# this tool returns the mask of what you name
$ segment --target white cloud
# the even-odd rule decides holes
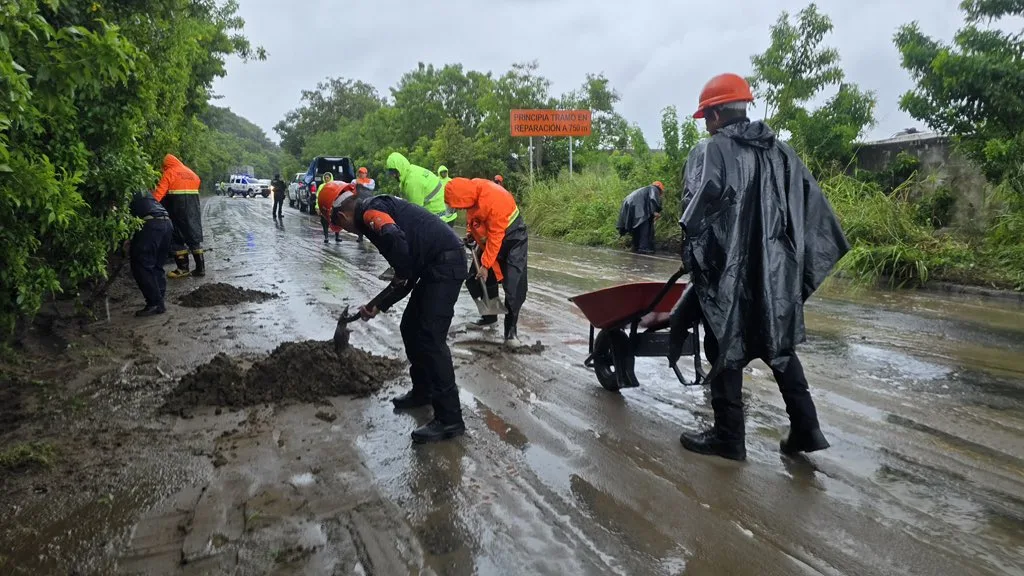
[[[419,61],[440,65],[459,62],[470,69],[502,73],[514,62],[539,60],[541,73],[550,78],[555,95],[579,86],[587,72],[604,72],[623,98],[618,107],[628,120],[641,126],[652,144],[660,141],[660,110],[674,103],[683,115],[694,108],[700,88],[711,75],[726,71],[750,73],[750,56],[768,45],[768,29],[782,10],[797,12],[807,4],[797,0],[719,0],[711,4],[689,0],[632,0],[628,2],[598,2],[590,0],[393,0],[389,3],[370,0],[241,0],[241,15],[247,20],[246,35],[269,50],[267,62],[228,62],[229,75],[215,84],[215,91],[224,97],[219,102],[263,127],[275,139],[272,126],[299,103],[299,94],[329,75],[358,78],[377,86],[382,94]],[[917,19],[925,33],[947,40],[962,23],[956,0],[820,0],[817,6],[831,17],[836,28],[827,41],[839,49],[848,79],[878,94],[877,124],[870,137],[885,137],[907,126],[922,126],[897,108],[900,95],[912,85],[891,39],[898,26]]]

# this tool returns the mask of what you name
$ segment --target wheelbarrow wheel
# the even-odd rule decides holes
[[[600,384],[607,390],[617,392],[623,387],[620,371],[623,367],[624,356],[628,346],[628,337],[622,330],[614,329],[601,330],[594,341],[593,368]],[[620,363],[615,362],[616,357],[620,358]]]

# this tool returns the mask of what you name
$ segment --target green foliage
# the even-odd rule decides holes
[[[0,470],[21,471],[35,467],[49,468],[56,461],[57,452],[53,445],[43,442],[33,442],[31,443],[20,443],[0,452]]]
[[[210,106],[191,124],[191,149],[188,156],[193,158],[189,165],[201,178],[204,189],[209,190],[218,182],[225,181],[235,166],[252,166],[259,177],[268,178],[279,172],[287,180],[292,173],[305,170],[305,166],[268,139],[262,129],[225,108]]]
[[[916,202],[917,210],[916,220],[919,224],[939,229],[950,225],[955,204],[955,197],[948,187],[941,187],[924,196]]]
[[[902,96],[900,107],[938,132],[951,135],[958,139],[964,152],[981,167],[991,182],[998,183],[1020,171],[1024,156],[1024,37],[1018,32],[1005,32],[993,25],[1005,19],[1011,21],[1024,15],[1024,4],[1017,0],[964,0],[961,4],[967,22],[956,34],[951,45],[927,37],[915,22],[899,28],[894,40],[901,54],[903,67],[909,72],[917,87]]]
[[[766,103],[765,117],[769,125],[779,131],[788,131],[792,136],[791,143],[814,171],[828,171],[845,168],[854,157],[854,143],[864,130],[874,124],[875,95],[871,92],[860,90],[858,86],[844,81],[845,75],[839,64],[840,54],[833,48],[822,46],[825,38],[834,29],[831,20],[812,3],[798,13],[792,22],[789,13],[783,12],[771,29],[771,43],[764,53],[751,57],[754,73],[749,79],[753,89]],[[805,109],[806,103],[833,86],[837,92],[815,111]]]
[[[0,283],[0,333],[9,334],[18,315],[35,313],[46,294],[63,290],[105,273],[105,257],[135,225],[124,209],[130,191],[152,187],[157,175],[153,168],[167,151],[181,152],[189,144],[194,115],[205,107],[213,80],[224,73],[225,56],[262,57],[237,31],[242,25],[233,2],[166,0],[93,2],[86,0],[9,0],[0,4],[0,151]]]

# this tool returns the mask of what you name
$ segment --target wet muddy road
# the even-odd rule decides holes
[[[808,309],[809,342],[800,350],[832,450],[798,459],[781,458],[776,445],[788,421],[767,367],[752,364],[745,378],[749,462],[737,464],[685,453],[676,441],[681,430],[697,428],[711,419],[705,388],[682,388],[661,361],[638,360],[641,387],[615,395],[600,388],[592,372],[580,366],[587,353],[587,323],[566,297],[615,283],[667,278],[677,265],[673,261],[576,247],[531,238],[530,293],[522,319],[524,340],[541,340],[548,348],[541,356],[503,354],[464,326],[475,314],[470,298],[460,298],[452,337],[463,404],[471,431],[462,441],[427,447],[411,447],[406,433],[427,416],[393,415],[385,395],[367,402],[352,429],[360,455],[383,495],[400,509],[422,548],[424,566],[445,574],[1024,574],[1024,308],[1012,305],[914,293],[816,297]],[[212,238],[214,276],[251,288],[283,292],[284,299],[259,309],[279,326],[239,337],[239,346],[269,348],[281,340],[330,335],[335,311],[344,303],[365,301],[384,285],[375,277],[387,266],[368,243],[321,244],[319,222],[291,210],[280,225],[269,220],[269,202],[214,198],[206,206],[206,224]],[[352,341],[374,351],[400,354],[398,311],[356,328]]]
[[[465,330],[476,311],[467,294],[460,299],[450,337],[469,434],[441,445],[411,446],[408,433],[430,414],[393,414],[388,398],[408,385],[402,378],[371,399],[334,399],[328,407],[305,405],[161,420],[175,434],[205,434],[225,456],[223,461],[192,474],[159,474],[147,482],[166,485],[134,500],[123,547],[109,556],[120,573],[365,574],[566,574],[765,575],[1024,574],[1024,308],[1010,304],[916,293],[819,294],[808,306],[808,340],[800,352],[831,450],[795,459],[780,456],[777,443],[789,424],[769,369],[753,363],[745,376],[748,462],[742,464],[685,453],[677,441],[680,431],[698,429],[712,419],[706,388],[682,388],[662,360],[638,359],[639,388],[609,394],[586,367],[588,324],[567,297],[621,282],[666,279],[678,265],[673,261],[531,239],[530,289],[519,329],[524,340],[547,346],[541,355],[504,354],[493,336]],[[280,294],[274,301],[195,312],[172,308],[183,337],[163,340],[163,354],[188,359],[176,375],[222,351],[242,355],[269,351],[283,341],[330,338],[337,314],[345,304],[363,304],[385,284],[376,277],[388,266],[367,241],[323,244],[318,220],[288,209],[283,224],[270,219],[270,201],[216,197],[204,204],[210,281]],[[399,308],[354,328],[350,342],[373,352],[402,357]],[[233,554],[219,556],[210,551],[230,543]]]

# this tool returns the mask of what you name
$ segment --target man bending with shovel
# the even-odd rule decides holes
[[[474,251],[473,276],[467,282],[467,287],[481,309],[482,318],[475,323],[481,327],[496,323],[500,308],[490,308],[489,302],[497,302],[497,283],[501,283],[505,294],[504,342],[511,345],[518,343],[517,326],[519,314],[527,293],[527,270],[528,236],[526,225],[512,195],[500,185],[485,179],[454,178],[445,186],[445,201],[452,209],[467,209],[467,242],[474,241],[482,248],[482,255]]]
[[[359,197],[355,185],[335,181],[325,186],[318,198],[320,212],[329,222],[332,230],[365,235],[395,270],[394,278],[384,290],[360,309],[358,316],[341,318],[339,324],[361,317],[366,322],[412,293],[401,322],[401,333],[409,361],[412,391],[392,399],[396,409],[411,409],[428,405],[433,405],[434,419],[411,433],[413,441],[418,443],[439,441],[461,435],[465,430],[450,351],[446,339],[462,283],[466,277],[465,255],[462,242],[447,224],[426,209],[392,196]]]

